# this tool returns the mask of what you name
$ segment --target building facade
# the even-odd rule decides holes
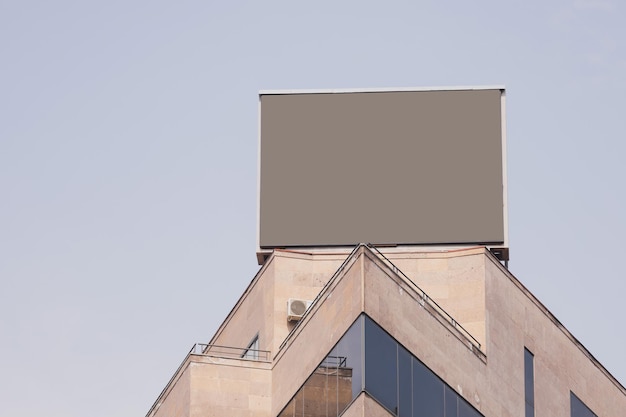
[[[257,417],[366,417],[510,417],[552,416],[557,417],[623,417],[626,413],[626,390],[502,264],[486,247],[449,248],[425,247],[378,248],[360,244],[353,249],[273,250],[208,345],[195,344],[150,410],[146,417],[198,417],[202,416]]]

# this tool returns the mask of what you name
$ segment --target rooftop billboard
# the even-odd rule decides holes
[[[358,90],[260,92],[260,154],[258,243],[260,250],[282,247],[349,246],[364,242],[382,245],[432,245],[477,244],[507,246],[504,87],[499,87],[396,90]]]

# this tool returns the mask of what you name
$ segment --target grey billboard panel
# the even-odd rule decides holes
[[[378,244],[506,244],[505,179],[503,160],[504,89],[499,88],[488,89],[428,90],[322,93],[260,93],[259,248],[353,245],[363,241]]]

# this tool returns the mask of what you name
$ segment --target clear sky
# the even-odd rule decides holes
[[[618,379],[626,385],[625,273],[620,261],[626,252],[626,163],[626,24],[625,2],[617,0],[527,1],[314,1],[66,1],[0,0],[0,406],[1,416],[144,416],[194,342],[208,341],[256,272],[256,227],[258,90],[269,89],[368,88],[504,84],[507,89],[508,170],[511,270]]]

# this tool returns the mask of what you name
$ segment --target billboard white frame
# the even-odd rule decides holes
[[[259,92],[258,144],[259,148],[258,159],[257,196],[257,254],[266,254],[274,248],[287,247],[293,248],[302,247],[348,246],[360,242],[348,242],[344,245],[330,244],[322,242],[312,244],[308,243],[303,245],[279,244],[268,246],[262,246],[261,216],[262,158],[261,152],[262,146],[262,113],[261,102],[264,95],[306,95],[329,94],[374,93],[421,92],[433,91],[431,92],[496,90],[500,90],[501,163],[502,171],[501,175],[502,181],[502,203],[503,237],[501,242],[492,242],[489,246],[500,247],[508,247],[508,212],[507,201],[508,197],[507,182],[506,147],[506,94],[504,85],[494,85],[491,86],[430,87],[406,88],[379,88],[357,89],[333,89],[311,90],[263,90]],[[433,246],[446,245],[461,245],[479,244],[483,242],[436,242]],[[398,242],[399,245],[430,245],[423,242]],[[375,244],[378,242],[370,242]]]

